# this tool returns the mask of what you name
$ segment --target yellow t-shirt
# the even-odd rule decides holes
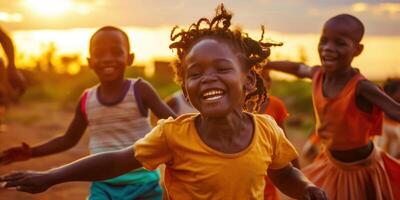
[[[279,169],[286,166],[297,157],[297,153],[295,149],[286,138],[281,130],[273,119],[269,116],[251,114],[254,121],[254,135],[250,144],[247,148],[238,153],[230,154],[223,153],[209,147],[202,141],[195,128],[195,119],[198,114],[187,114],[181,116],[175,120],[171,118],[160,122],[152,131],[143,138],[137,141],[134,146],[136,159],[147,169],[152,170],[156,169],[161,163],[166,163],[165,176],[164,180],[168,198],[176,200],[207,199],[238,199],[242,200],[255,199],[263,200],[264,184],[265,186],[264,178],[268,168],[275,169]]]

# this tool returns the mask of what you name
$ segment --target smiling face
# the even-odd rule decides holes
[[[244,86],[246,82],[246,74],[242,69],[241,63],[232,48],[222,41],[217,39],[209,38],[205,38],[196,43],[187,54],[182,64],[185,68],[184,86],[187,94],[192,104],[203,116],[210,117],[222,117],[237,109],[241,110],[244,97]]]
[[[322,66],[327,72],[337,72],[338,70],[345,69],[351,67],[351,63],[354,57],[359,55],[362,51],[363,47],[359,42],[355,41],[354,36],[355,27],[353,27],[347,23],[343,23],[339,21],[332,20],[327,22],[324,27],[318,46],[318,50]]]
[[[90,58],[88,58],[89,65],[91,69],[93,69],[99,78],[100,82],[110,82],[114,81],[123,80],[126,66],[132,65],[133,59],[133,54],[129,54],[129,50],[128,43],[127,39],[121,32],[113,30],[107,30],[105,31],[101,31],[96,33],[93,37],[90,44]]]

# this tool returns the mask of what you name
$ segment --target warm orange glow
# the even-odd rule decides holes
[[[56,48],[53,63],[58,67],[64,67],[60,63],[60,56],[70,56],[79,55],[81,63],[86,64],[86,58],[88,55],[88,45],[90,36],[96,30],[92,28],[84,28],[80,29],[50,30],[39,30],[17,31],[12,34],[17,48],[17,64],[21,67],[33,67],[35,63],[49,47],[52,42]],[[358,57],[354,59],[354,66],[359,68],[368,78],[375,79],[383,79],[389,76],[396,76],[400,77],[400,67],[398,67],[398,52],[400,52],[400,37],[390,36],[376,37],[367,36],[362,40],[365,47],[363,53]],[[169,42],[170,27],[149,28],[133,27],[121,27],[128,32],[131,42],[132,50],[135,54],[135,65],[145,65],[151,67],[155,59],[167,59],[172,60],[174,53],[168,48]],[[319,34],[290,34],[274,32],[266,32],[267,37],[279,42],[285,43],[282,47],[276,47],[272,49],[271,60],[289,60],[300,61],[300,56],[301,52],[305,54],[306,62],[311,65],[316,65],[320,63],[317,51],[317,46],[319,38]],[[62,69],[58,71],[67,71],[70,73],[75,73],[79,71],[79,66],[70,65],[67,69]],[[252,37],[259,38],[261,30],[248,31]]]
[[[13,13],[1,12],[0,10],[0,21],[7,22],[21,22],[23,20],[23,16],[19,13]]]
[[[40,15],[48,16],[59,15],[64,13],[71,9],[72,5],[73,4],[71,0],[25,0],[25,6],[30,10]]]

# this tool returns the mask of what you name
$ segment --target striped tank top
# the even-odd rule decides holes
[[[115,104],[107,105],[103,103],[99,100],[99,94],[98,92],[99,84],[89,89],[84,93],[81,108],[83,114],[87,121],[89,134],[90,134],[89,143],[89,147],[91,154],[119,150],[130,146],[150,132],[151,128],[149,117],[144,115],[143,108],[138,100],[140,97],[139,91],[135,91],[135,84],[141,80],[139,79],[129,79],[129,87],[121,98],[121,100]],[[160,179],[158,171],[150,172],[144,169],[139,169],[115,178],[104,181],[106,182],[120,184],[141,183]]]

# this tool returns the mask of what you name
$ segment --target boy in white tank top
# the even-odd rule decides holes
[[[15,147],[4,151],[0,159],[4,163],[9,163],[61,152],[73,147],[79,141],[86,129],[90,131],[90,139],[89,146],[91,153],[105,152],[122,149],[129,146],[151,130],[147,112],[151,110],[160,118],[175,117],[173,111],[163,102],[149,83],[140,79],[125,79],[124,74],[126,67],[132,64],[135,55],[130,52],[129,40],[127,34],[119,28],[108,26],[99,29],[92,36],[89,49],[90,55],[88,59],[89,67],[94,70],[99,79],[100,83],[84,92],[76,108],[75,116],[65,134],[54,138],[42,144],[31,147],[25,143],[20,147]],[[162,199],[162,193],[159,183],[159,175],[158,171],[150,172],[141,168],[111,179],[93,182],[90,191],[89,200],[106,199],[139,199],[158,200]]]

